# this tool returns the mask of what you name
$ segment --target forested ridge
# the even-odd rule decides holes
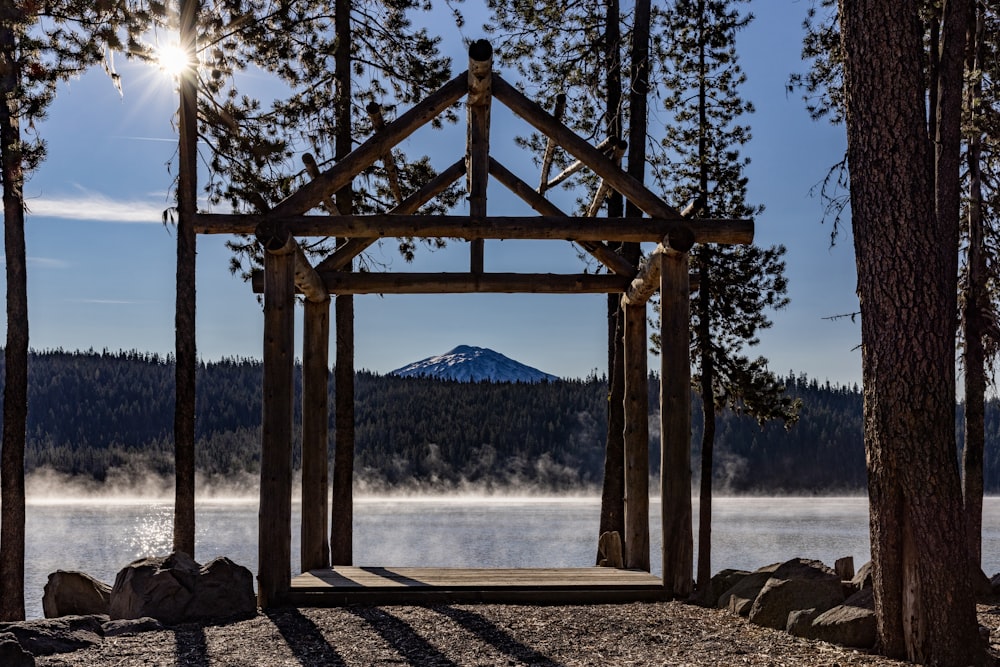
[[[358,479],[375,489],[393,486],[448,489],[530,487],[538,490],[561,491],[599,485],[604,456],[606,382],[599,377],[539,384],[467,383],[379,375],[361,370],[356,377],[356,435]],[[27,471],[43,468],[103,480],[112,468],[167,475],[172,471],[173,360],[143,352],[79,352],[47,351],[30,356]],[[761,428],[753,419],[724,410],[718,417],[716,487],[723,492],[860,492],[866,489],[860,390],[790,375],[785,378],[789,393],[803,400],[800,421],[788,431],[776,423]],[[206,475],[223,476],[258,472],[261,362],[250,359],[230,359],[198,365],[197,468]],[[992,399],[987,408],[986,491],[1000,492],[1000,458],[994,445],[1000,440],[1000,404]],[[651,471],[658,471],[657,382],[650,378]],[[693,466],[696,471],[700,438],[700,401],[694,400]]]

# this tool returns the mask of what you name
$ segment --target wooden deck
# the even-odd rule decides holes
[[[343,606],[355,604],[445,604],[461,602],[547,604],[575,604],[653,601],[664,599],[663,581],[647,572],[594,567],[574,568],[520,568],[502,569],[478,568],[354,567],[337,566],[329,569],[312,570],[292,578],[290,591],[281,597],[283,603],[298,606]]]

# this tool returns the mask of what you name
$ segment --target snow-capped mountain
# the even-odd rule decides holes
[[[520,363],[492,350],[473,346],[461,345],[444,354],[427,358],[394,370],[389,374],[407,377],[429,377],[467,382],[489,381],[496,382],[514,382],[535,383],[545,381],[557,381],[558,377]]]

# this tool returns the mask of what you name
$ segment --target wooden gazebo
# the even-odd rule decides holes
[[[390,123],[382,121],[378,107],[370,108],[376,130],[370,138],[326,171],[310,168],[312,179],[268,213],[260,215],[191,214],[197,234],[255,233],[264,250],[264,270],[253,282],[264,299],[264,356],[258,585],[260,605],[463,600],[572,602],[641,600],[686,595],[691,589],[693,544],[691,527],[689,309],[688,252],[694,243],[748,244],[754,234],[751,220],[689,220],[619,168],[622,147],[615,142],[591,145],[493,71],[491,45],[482,40],[471,45],[469,68]],[[330,295],[458,293],[473,292],[536,293],[621,293],[625,319],[626,534],[622,536],[626,569],[580,568],[569,570],[464,570],[332,567],[322,561],[327,533],[324,511],[312,511],[327,503],[327,399]],[[368,216],[316,212],[332,195],[377,160],[391,161],[391,149],[466,96],[468,139],[464,156],[385,214]],[[578,160],[570,169],[589,168],[602,180],[591,216],[568,216],[543,195],[546,186],[564,177],[548,178],[546,162],[540,187],[534,189],[490,156],[490,109],[494,98]],[[389,273],[340,271],[369,245],[385,237],[448,237],[470,241],[471,261],[468,273]],[[649,575],[648,464],[646,302],[658,289],[661,293],[661,475],[663,550],[662,579]],[[574,241],[608,268],[607,274],[485,273],[483,259],[485,238]],[[296,291],[304,296],[302,575],[291,578],[291,538],[294,328]],[[416,210],[465,175],[471,212],[466,216],[424,216]],[[489,216],[486,195],[490,175],[540,214],[532,217]],[[649,217],[612,219],[592,217],[610,188],[620,193]],[[341,241],[333,253],[313,267],[299,246],[298,237],[333,236]],[[657,242],[644,264],[636,267],[609,248],[608,242]],[[333,540],[352,540],[349,531]]]

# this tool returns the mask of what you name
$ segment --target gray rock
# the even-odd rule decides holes
[[[109,619],[105,615],[88,615],[86,616],[65,616],[57,618],[0,624],[0,631],[13,634],[22,648],[34,656],[41,656],[69,652],[95,645],[103,640],[102,623]]]
[[[257,610],[252,575],[247,568],[237,565],[227,558],[217,558],[202,567],[183,552],[174,552],[168,556],[142,559],[134,562],[119,572],[111,594],[110,615],[113,620],[151,617],[167,625],[218,620],[255,615]]]
[[[760,591],[780,564],[776,563],[759,569],[742,578],[732,587],[720,596],[716,605],[720,608],[726,608],[742,616],[747,616],[753,603]]]
[[[810,626],[819,613],[816,609],[805,609],[801,610],[796,610],[789,613],[785,631],[796,636],[803,636],[804,629]]]
[[[151,617],[144,617],[136,619],[127,619],[111,620],[103,624],[102,627],[105,637],[111,637],[125,635],[136,634],[144,632],[155,631],[164,629],[163,623]]]
[[[721,596],[732,588],[751,573],[745,570],[725,569],[719,572],[711,578],[708,594],[708,598],[704,603],[712,606],[720,606],[718,603]]]
[[[814,609],[821,613],[843,602],[844,598],[840,578],[834,571],[818,561],[802,559],[791,559],[775,570],[755,599],[749,613],[749,620],[760,626],[783,630],[787,627],[789,614],[795,610]]]
[[[70,615],[108,614],[111,589],[110,586],[83,572],[57,570],[48,576],[43,595],[43,610],[45,618],[53,618]]]
[[[847,599],[843,604],[834,607],[816,617],[810,626],[792,634],[810,639],[814,639],[855,648],[870,649],[874,647],[877,637],[877,628],[872,589],[868,588],[863,590]]]
[[[0,665],[7,667],[35,667],[35,661],[34,656],[23,650],[15,635],[8,632],[0,634]]]

